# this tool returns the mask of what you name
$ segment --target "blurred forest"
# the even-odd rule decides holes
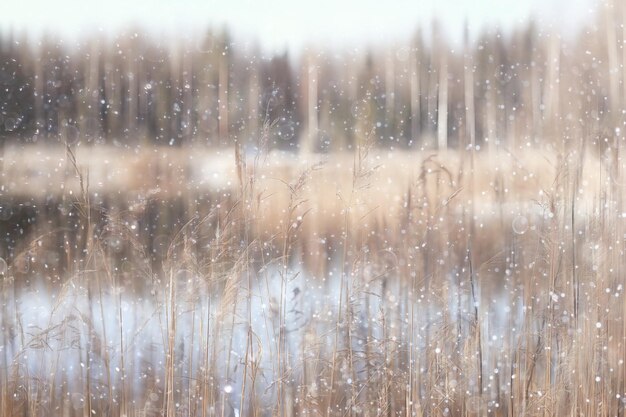
[[[260,126],[267,121],[272,123],[271,147],[320,151],[348,149],[372,132],[379,145],[400,148],[438,148],[494,145],[512,148],[542,142],[563,144],[584,136],[589,143],[603,147],[620,137],[626,102],[626,6],[617,4],[607,6],[577,36],[543,32],[532,23],[506,34],[492,30],[454,46],[436,23],[395,47],[333,52],[310,48],[296,57],[285,53],[267,57],[259,49],[233,43],[227,31],[207,31],[202,39],[161,41],[132,30],[112,38],[94,36],[70,47],[50,36],[40,39],[6,31],[0,42],[0,137],[3,142],[87,142],[126,145],[149,143],[174,145],[203,144],[217,146],[256,142]]]

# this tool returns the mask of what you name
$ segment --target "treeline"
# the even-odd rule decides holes
[[[626,101],[626,5],[607,6],[578,36],[565,37],[543,31],[531,24],[510,33],[486,32],[472,40],[468,35],[461,46],[448,43],[436,24],[427,31],[419,31],[407,43],[377,49],[339,52],[307,50],[296,58],[286,54],[264,57],[258,49],[233,43],[226,32],[209,32],[199,39],[165,42],[133,32],[110,39],[94,37],[69,48],[49,37],[36,41],[14,33],[0,39],[0,137],[3,141],[112,143],[120,145],[150,143],[174,145],[199,144],[226,146],[235,142],[255,144],[264,129],[272,147],[313,150],[346,149],[371,134],[381,146],[406,147],[528,146],[545,141],[563,146],[581,139],[604,147],[621,138]]]

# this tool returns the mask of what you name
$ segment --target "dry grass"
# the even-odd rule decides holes
[[[517,153],[388,153],[364,147],[354,154],[311,155],[297,160],[278,154],[245,156],[241,150],[217,155],[189,150],[150,150],[127,156],[108,149],[6,150],[3,176],[15,182],[6,190],[16,204],[7,222],[19,223],[24,211],[16,203],[26,195],[33,214],[14,250],[4,250],[8,265],[2,276],[0,415],[167,415],[218,416],[541,415],[623,415],[625,378],[624,219],[622,167],[614,165],[620,158],[556,154],[535,150]],[[51,185],[44,194],[37,190],[42,181]],[[212,183],[212,171],[222,176]]]

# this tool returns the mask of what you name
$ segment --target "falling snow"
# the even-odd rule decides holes
[[[40,39],[0,31],[0,416],[24,415],[323,416],[612,415],[623,415],[626,402],[624,278],[626,274],[625,84],[625,5],[607,1],[574,40],[534,23],[507,32],[489,29],[477,37],[470,31],[460,44],[448,40],[435,23],[409,39],[361,48],[303,48],[297,53],[267,54],[260,48],[236,41],[227,30],[211,30],[192,42],[182,37],[159,37],[134,30],[95,35],[71,46],[52,36]]]

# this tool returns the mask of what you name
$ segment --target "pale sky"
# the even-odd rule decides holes
[[[191,34],[209,26],[228,26],[237,41],[257,40],[266,50],[280,51],[286,47],[296,49],[309,44],[317,44],[324,47],[351,46],[407,39],[420,23],[427,28],[434,15],[441,22],[449,37],[459,39],[466,19],[474,33],[486,25],[497,25],[505,30],[523,22],[532,16],[547,28],[548,24],[570,33],[583,23],[591,21],[598,0],[327,0],[305,1],[274,0],[124,0],[6,0],[0,15],[0,29],[12,28],[38,34],[45,30],[70,38],[78,38],[86,32],[99,30],[105,33],[113,33],[130,24],[157,33]]]

